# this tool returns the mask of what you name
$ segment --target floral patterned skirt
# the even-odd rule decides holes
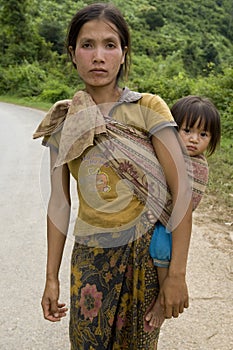
[[[89,247],[76,242],[73,249],[71,265],[71,295],[70,318],[70,334],[71,350],[147,350],[155,350],[159,334],[159,328],[149,333],[144,330],[145,325],[144,320],[145,313],[152,300],[158,295],[159,289],[157,271],[149,254],[149,245],[152,233],[152,228],[147,233],[128,244],[111,248]]]

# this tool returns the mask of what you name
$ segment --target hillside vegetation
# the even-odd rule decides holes
[[[121,83],[139,91],[146,91],[158,94],[171,106],[178,98],[188,94],[198,94],[210,97],[221,113],[223,134],[221,148],[209,161],[211,169],[210,192],[219,194],[225,203],[232,205],[232,172],[233,146],[232,141],[233,129],[233,0],[178,0],[174,1],[168,0],[116,0],[111,2],[119,7],[129,23],[132,36],[132,62],[129,80]],[[12,96],[36,103],[52,103],[59,99],[70,98],[76,90],[82,87],[82,83],[78,78],[65,52],[65,45],[66,29],[73,14],[80,8],[95,1],[51,0],[0,0],[0,22],[1,26],[0,41],[1,48],[0,63],[0,94],[3,100]]]

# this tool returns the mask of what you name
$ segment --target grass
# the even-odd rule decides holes
[[[221,146],[219,150],[212,156],[208,160],[210,171],[209,186],[208,184],[207,194],[215,196],[218,204],[233,208],[233,140],[226,138],[222,137]]]
[[[46,111],[51,107],[51,103],[47,102],[43,102],[35,100],[32,99],[34,98],[30,98],[24,97],[26,98],[21,98],[14,96],[9,96],[5,95],[1,96],[0,94],[0,101],[3,102],[21,105],[22,106],[34,108]]]
[[[200,205],[200,210],[211,209],[210,214],[214,221],[223,222],[233,222],[233,140],[226,138],[225,139],[223,135],[220,149],[216,151],[214,155],[213,155],[208,159],[210,175],[209,176],[209,182],[207,190],[205,195]]]

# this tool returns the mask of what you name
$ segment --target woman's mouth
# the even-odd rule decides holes
[[[104,69],[100,68],[93,68],[95,69],[91,69],[90,72],[97,73],[104,73],[108,72]]]

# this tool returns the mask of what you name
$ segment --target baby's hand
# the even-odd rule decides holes
[[[155,224],[157,220],[156,219],[151,210],[148,210],[147,213],[147,217],[150,222],[150,223]]]

